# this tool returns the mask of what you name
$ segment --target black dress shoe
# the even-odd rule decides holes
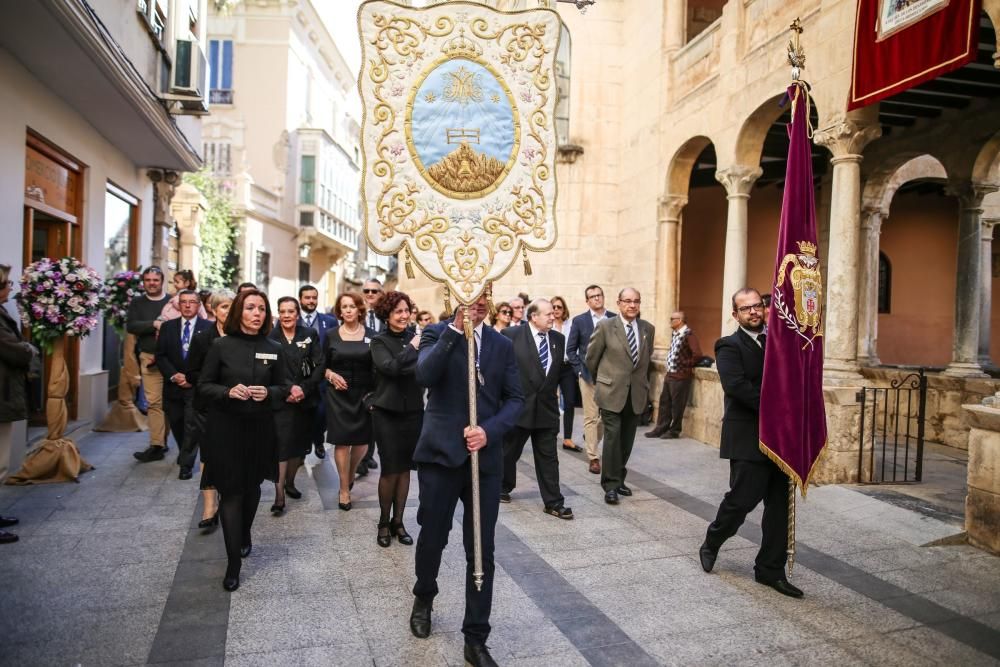
[[[394,535],[400,544],[409,546],[413,544],[413,540],[404,527],[401,522],[391,521],[390,524],[390,530],[392,535]]]
[[[165,457],[166,447],[159,447],[149,446],[148,448],[140,452],[135,452],[133,455],[135,459],[143,463],[161,460]]]
[[[0,516],[0,528],[7,527],[15,525],[19,523],[19,519],[14,517]]]
[[[365,464],[369,470],[371,470],[378,469],[378,465],[376,461],[373,459],[369,459],[365,461]]]
[[[285,494],[290,497],[297,500],[302,498],[302,493],[293,485],[285,485],[284,488]]]
[[[376,541],[379,547],[388,548],[391,544],[392,540],[392,536],[390,532],[390,526],[389,522],[381,522],[378,524],[377,537]]]
[[[198,524],[198,528],[203,529],[213,528],[218,525],[219,520],[218,517],[218,511],[213,516],[202,520]]]
[[[498,667],[497,663],[492,657],[489,652],[488,647],[484,644],[471,643],[467,641],[464,647],[464,656],[466,664],[475,667]]]
[[[606,492],[604,499],[607,504],[619,504],[619,497],[617,491],[613,489]]]
[[[245,558],[249,556],[252,550],[252,543],[249,543],[241,547],[240,552],[241,558]]]
[[[800,598],[804,596],[803,591],[790,583],[785,579],[779,579],[772,581],[765,580],[755,575],[756,582],[770,587],[782,594],[794,598]]]
[[[178,476],[178,480],[188,480],[192,479],[193,473],[191,468],[185,466],[180,469]]]
[[[19,536],[13,533],[5,531],[0,531],[0,544],[17,542],[19,540]]]
[[[321,445],[314,445],[314,453],[316,457],[323,460],[326,456],[325,446]]]
[[[418,638],[427,638],[431,632],[431,624],[432,600],[423,600],[419,597],[415,597],[410,618],[410,628],[413,635]]]
[[[358,466],[356,470],[357,476],[361,477],[366,476],[370,473],[367,464],[363,461],[361,461]]]
[[[624,484],[622,484],[616,489],[617,493],[621,496],[629,497],[633,495],[632,490]]]
[[[240,566],[233,567],[231,566],[227,568],[223,581],[223,587],[227,592],[232,592],[238,589],[240,584]]]
[[[699,557],[702,568],[707,573],[712,571],[718,555],[718,550],[714,550],[707,545],[707,543],[703,543],[699,549]]]
[[[571,508],[561,506],[557,507],[545,507],[544,512],[561,519],[568,520],[572,520],[574,516]]]
[[[657,438],[661,436],[664,432],[664,430],[658,428],[654,428],[654,429],[645,433],[644,432],[644,436],[648,438]]]
[[[278,516],[282,515],[285,510],[285,503],[280,504],[280,505],[276,503],[271,506],[270,510],[273,515]]]
[[[511,497],[509,492],[501,492],[499,498],[499,502],[504,503],[511,503]]]

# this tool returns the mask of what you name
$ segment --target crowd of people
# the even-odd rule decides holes
[[[141,273],[145,292],[130,303],[125,326],[135,337],[143,388],[148,403],[149,444],[133,456],[143,464],[165,458],[170,434],[178,446],[178,479],[192,480],[200,456],[201,529],[209,533],[221,523],[227,557],[223,588],[239,589],[242,560],[253,552],[252,528],[265,480],[276,485],[271,514],[281,517],[302,495],[295,481],[309,453],[324,460],[328,444],[339,479],[339,509],[351,511],[354,481],[379,467],[377,546],[415,544],[403,522],[412,471],[417,470],[419,501],[411,630],[416,637],[428,637],[442,554],[459,499],[466,508],[463,528],[468,564],[465,620],[466,660],[473,665],[495,665],[486,648],[492,595],[494,534],[500,503],[513,503],[518,461],[530,440],[543,512],[564,521],[575,518],[560,487],[559,433],[563,449],[583,454],[587,471],[599,476],[605,502],[614,506],[633,494],[625,479],[637,429],[649,403],[655,327],[640,316],[641,294],[631,287],[618,292],[616,312],[606,308],[603,288],[592,284],[583,291],[588,309],[572,318],[563,297],[529,299],[525,293],[493,304],[489,295],[435,319],[403,292],[385,289],[377,279],[337,296],[329,313],[321,311],[318,288],[304,284],[295,296],[281,295],[272,314],[270,297],[249,282],[236,290],[199,291],[191,271],[176,272],[171,295],[164,290],[164,273],[154,265]],[[721,454],[732,464],[731,485],[698,553],[704,570],[711,572],[719,549],[757,504],[764,501],[764,539],[755,566],[756,580],[792,597],[803,595],[783,577],[787,477],[756,448],[757,412],[765,339],[766,299],[749,287],[733,295],[733,316],[740,328],[716,344],[718,368],[726,398]],[[679,438],[695,367],[707,360],[682,311],[670,314],[671,337],[657,419],[647,438]],[[0,384],[5,396],[0,423],[25,417],[24,397],[14,393],[35,353],[0,307]],[[472,593],[472,492],[468,453],[479,450],[483,589]],[[478,422],[472,427],[468,414],[469,369],[466,318],[474,340]],[[573,439],[575,407],[583,407],[583,447]],[[10,294],[9,268],[0,265],[0,304]],[[16,518],[0,516],[0,528],[16,524]],[[18,538],[0,530],[0,543]]]

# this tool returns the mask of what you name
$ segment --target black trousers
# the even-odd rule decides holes
[[[185,392],[178,396],[172,392],[169,398],[164,391],[163,402],[163,406],[169,431],[167,437],[172,434],[178,447],[182,447],[184,440],[185,408]],[[170,381],[165,380],[165,383]]]
[[[706,545],[717,551],[727,539],[735,535],[749,513],[763,500],[762,535],[761,546],[755,561],[755,574],[766,582],[785,578],[788,517],[788,476],[770,460],[762,461],[730,460],[730,489],[725,495],[714,521],[709,525],[706,537]]]
[[[480,474],[481,531],[484,579],[482,591],[476,592],[472,577],[474,568],[471,477],[470,465],[467,461],[463,466],[453,468],[424,463],[418,464],[419,502],[417,521],[421,528],[416,544],[415,567],[417,580],[413,590],[414,596],[431,601],[438,593],[437,580],[444,548],[447,544],[457,503],[460,498],[464,506],[463,525],[463,539],[466,555],[466,603],[462,631],[467,641],[474,643],[485,643],[491,630],[489,622],[492,604],[494,569],[494,547],[495,529],[499,508],[501,474]]]
[[[559,465],[556,440],[559,428],[530,429],[514,427],[504,439],[504,466],[502,490],[508,493],[516,487],[516,466],[529,436],[531,440],[537,479],[542,500],[546,508],[561,507],[565,502],[560,490],[559,479]]]
[[[631,392],[629,391],[622,412],[617,412],[601,409],[600,413],[604,429],[604,441],[601,471],[601,485],[606,492],[615,489],[624,484],[627,473],[626,467],[632,451],[640,415],[635,414],[632,407]]]
[[[315,416],[312,432],[312,436],[311,440],[314,448],[323,448],[326,440],[325,436],[327,428],[326,407],[325,394],[325,388],[321,387],[319,404]]]
[[[559,389],[562,396],[563,406],[563,438],[569,440],[573,438],[573,429],[578,388],[578,379],[568,362],[563,367],[559,382]]]
[[[692,378],[684,379],[666,378],[659,400],[658,417],[656,428],[662,432],[677,435],[681,435],[684,413],[687,405],[691,387],[693,382]]]
[[[178,457],[178,463],[181,467],[194,468],[207,415],[194,407],[194,389],[184,392],[184,417],[183,438]]]

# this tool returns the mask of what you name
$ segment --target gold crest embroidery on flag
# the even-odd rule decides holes
[[[806,347],[811,346],[814,338],[822,335],[822,279],[819,260],[816,256],[817,245],[808,241],[797,242],[800,252],[787,254],[780,262],[774,288],[774,303],[779,316],[789,328],[794,330],[807,342]],[[786,271],[790,281],[794,297],[794,311],[787,306],[783,293]]]

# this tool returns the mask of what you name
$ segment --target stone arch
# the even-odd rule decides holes
[[[773,125],[790,109],[790,101],[780,104],[786,94],[782,93],[768,98],[759,104],[745,120],[738,133],[735,147],[734,164],[743,165],[756,165],[760,163],[766,138]],[[811,103],[810,116],[815,128],[819,115],[815,97],[811,96]]]
[[[948,175],[944,165],[935,157],[927,153],[899,153],[877,167],[866,180],[862,196],[862,204],[863,208],[881,211],[883,215],[887,215],[893,197],[900,187],[909,182],[920,179],[946,180]]]
[[[688,139],[680,146],[671,159],[666,175],[665,190],[665,195],[680,195],[684,196],[688,194],[691,175],[698,158],[707,147],[716,144],[708,136],[700,135]]]
[[[972,181],[992,185],[1000,185],[1000,132],[996,132],[980,149],[973,164],[972,175]]]

